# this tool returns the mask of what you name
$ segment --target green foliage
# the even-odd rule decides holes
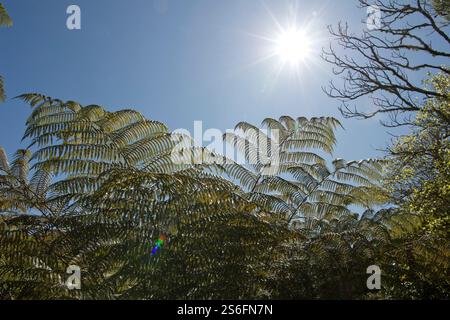
[[[450,5],[448,1],[448,0],[431,0],[433,7],[437,14],[438,14],[448,20],[450,20]]]
[[[83,106],[73,101],[66,102],[37,94],[27,94],[20,97],[33,107],[24,136],[30,143],[28,150],[19,150],[10,164],[4,150],[0,149],[0,298],[6,299],[138,299],[335,298],[359,299],[403,296],[401,289],[414,281],[405,261],[411,257],[402,245],[411,242],[411,234],[422,228],[425,219],[389,210],[376,213],[371,207],[386,201],[378,182],[382,178],[384,162],[375,160],[354,161],[326,160],[336,141],[334,131],[341,124],[332,118],[293,119],[286,116],[262,121],[264,126],[280,132],[281,139],[277,142],[258,128],[246,123],[236,125],[244,135],[225,135],[225,139],[244,153],[245,164],[234,163],[230,159],[224,164],[179,164],[172,161],[171,152],[182,137],[169,131],[162,123],[146,119],[134,110],[109,112],[96,105]],[[387,287],[377,296],[366,289],[367,267],[374,264],[391,271],[386,278]],[[82,277],[82,290],[70,290],[64,285],[68,265],[80,265]],[[161,233],[169,239],[158,255],[151,256],[153,244]],[[259,154],[261,141],[274,147],[269,155]],[[410,247],[418,262],[421,250],[417,241]],[[192,155],[211,156],[205,149],[192,148]],[[356,205],[366,210],[362,216],[352,211]],[[438,240],[433,248],[441,250]],[[426,279],[431,285],[435,279]]]
[[[65,102],[36,94],[20,96],[35,108],[28,120],[24,138],[31,140],[30,146],[34,151],[18,151],[10,167],[5,154],[1,151],[0,201],[3,214],[0,241],[3,249],[0,254],[1,296],[7,299],[56,298],[106,299],[209,297],[240,297],[257,295],[260,290],[257,280],[265,278],[260,260],[267,256],[266,243],[275,244],[282,228],[258,219],[252,214],[256,206],[235,192],[235,185],[196,166],[176,165],[170,161],[170,152],[177,141],[177,135],[169,133],[162,123],[147,120],[131,109],[110,113],[98,106],[82,106],[74,102]],[[72,264],[82,266],[83,288],[82,293],[67,290],[62,281],[66,278],[65,268]],[[161,254],[154,258],[150,256],[153,242],[162,232],[171,240]],[[236,282],[234,272],[241,272],[241,281]],[[179,273],[182,266],[184,273]]]
[[[12,26],[13,23],[12,20],[1,3],[0,4],[0,27],[4,25],[8,26],[8,27]],[[2,76],[0,76],[0,102],[4,101],[5,99],[4,85],[4,81]]]
[[[395,267],[390,267],[391,273],[397,275],[398,284],[393,291],[395,296],[419,298],[436,298],[449,297],[450,293],[450,193],[450,81],[450,77],[440,74],[432,78],[429,82],[442,96],[428,101],[422,110],[417,114],[413,133],[400,138],[391,150],[390,173],[385,181],[387,192],[391,193],[400,213],[396,219],[405,227],[409,221],[410,228],[405,232],[397,233],[397,240],[403,245],[396,250],[397,263]]]
[[[370,208],[370,198],[374,199],[376,187],[375,180],[381,177],[382,165],[380,161],[373,160],[355,161],[347,162],[342,159],[332,161],[332,168],[328,167],[325,159],[318,153],[331,154],[336,141],[334,129],[341,124],[334,118],[299,118],[295,120],[284,115],[279,121],[270,118],[263,121],[263,125],[269,129],[278,133],[279,139],[275,139],[266,135],[264,131],[248,123],[240,123],[236,126],[236,130],[241,130],[244,134],[229,133],[224,136],[225,140],[235,146],[244,156],[247,161],[245,165],[234,163],[228,163],[223,166],[226,173],[233,179],[239,181],[241,187],[244,191],[244,197],[270,212],[274,212],[280,215],[290,224],[299,229],[312,228],[320,220],[329,220],[350,214],[349,205],[355,204],[361,205],[364,199],[366,205]],[[261,154],[266,145],[271,147],[272,156],[268,161],[262,162],[267,155]]]
[[[6,10],[0,2],[0,26],[1,26],[5,25],[9,27],[12,26],[13,22]]]

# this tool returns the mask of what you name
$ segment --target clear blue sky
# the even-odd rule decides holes
[[[277,61],[269,60],[255,64],[267,42],[250,34],[267,35],[277,29],[262,1],[252,0],[42,0],[7,0],[2,2],[14,20],[13,28],[0,28],[0,73],[5,79],[6,92],[9,98],[28,92],[37,92],[65,100],[75,100],[83,104],[99,104],[110,110],[134,108],[149,118],[165,122],[170,129],[185,128],[192,131],[194,120],[202,120],[204,128],[217,128],[223,130],[234,127],[238,121],[247,121],[258,124],[266,117],[293,116],[337,116],[343,123],[347,131],[340,131],[338,145],[334,156],[349,159],[359,159],[380,155],[375,149],[384,147],[391,138],[377,120],[344,120],[337,111],[338,101],[327,98],[321,89],[331,78],[331,67],[317,59],[301,72],[299,80],[288,70],[284,70],[275,81],[273,71]],[[366,13],[356,7],[356,0],[322,0],[318,1],[299,1],[298,13],[300,21],[310,21],[316,37],[327,47],[327,25],[346,19],[356,32],[365,28],[361,21]],[[0,106],[0,143],[10,154],[19,148],[25,122],[30,110],[22,101],[9,99]],[[82,30],[70,31],[66,28],[66,9],[72,3],[81,7]],[[265,0],[266,7],[283,23],[290,1]],[[313,54],[319,56],[320,45]]]

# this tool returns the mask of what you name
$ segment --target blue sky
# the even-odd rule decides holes
[[[381,154],[375,150],[385,147],[390,137],[376,119],[363,121],[342,119],[338,111],[339,102],[326,97],[321,88],[332,78],[331,67],[319,59],[320,47],[328,45],[327,25],[336,23],[340,20],[348,21],[352,29],[358,32],[366,26],[360,22],[366,13],[356,7],[356,1],[298,1],[298,21],[308,22],[318,43],[314,48],[315,59],[301,70],[298,79],[288,67],[275,79],[276,57],[256,64],[268,42],[252,35],[270,36],[277,29],[269,11],[281,22],[285,21],[291,1],[223,0],[41,0],[7,0],[2,2],[14,20],[13,28],[1,28],[0,73],[4,78],[8,99],[26,92],[37,92],[65,100],[75,100],[83,104],[99,104],[110,110],[134,108],[149,118],[165,122],[170,129],[185,128],[192,131],[194,120],[202,120],[204,128],[229,129],[241,120],[258,124],[266,117],[293,116],[336,116],[347,129],[338,133],[338,144],[334,156],[350,160],[373,157]],[[25,121],[31,110],[21,101],[9,99],[0,106],[0,143],[10,154],[19,148]],[[66,27],[66,9],[71,3],[81,7],[82,29],[70,31]],[[369,103],[362,100],[359,104]]]

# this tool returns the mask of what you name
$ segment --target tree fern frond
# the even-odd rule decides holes
[[[3,147],[0,146],[0,174],[2,174],[9,171],[10,169],[9,165],[8,158],[5,151]]]
[[[41,94],[35,93],[26,93],[28,94],[23,94],[16,97],[16,98],[20,99],[29,104],[31,105],[29,106],[35,107],[36,105],[45,101],[50,101],[48,102],[52,103],[56,101],[61,101],[57,99],[52,99],[52,98]]]
[[[244,167],[244,166],[231,161],[232,160],[228,160],[228,163],[222,165],[225,171],[229,176],[229,177],[233,179],[237,179],[244,188],[253,188],[255,185],[258,179],[257,180],[257,175],[252,172]]]
[[[12,174],[19,179],[24,182],[28,181],[29,167],[29,161],[31,157],[31,152],[28,150],[18,150],[14,156],[13,163],[12,161],[11,168]]]
[[[13,25],[13,22],[11,18],[2,4],[0,2],[0,26],[5,25],[9,27]]]

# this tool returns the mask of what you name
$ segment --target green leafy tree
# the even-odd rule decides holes
[[[58,298],[107,299],[178,298],[257,298],[296,297],[300,298],[357,297],[364,293],[365,265],[376,257],[373,248],[383,240],[376,240],[377,226],[364,218],[360,219],[347,208],[350,204],[369,203],[368,190],[376,185],[368,180],[378,175],[376,161],[348,162],[339,159],[333,163],[334,170],[327,169],[324,158],[311,151],[300,150],[315,147],[330,153],[335,140],[333,130],[338,123],[331,118],[293,120],[287,116],[280,121],[265,120],[277,128],[283,128],[284,143],[278,147],[281,151],[280,175],[264,176],[258,172],[258,160],[252,171],[237,164],[181,164],[172,162],[172,150],[183,137],[169,132],[163,124],[145,119],[132,109],[110,113],[97,105],[84,106],[36,94],[28,94],[20,97],[34,107],[24,137],[30,141],[29,151],[19,151],[11,170],[4,151],[2,155],[1,195],[2,225],[0,241],[5,249],[0,256],[0,274],[3,280],[2,297],[9,299]],[[64,286],[65,268],[72,263],[81,267],[84,286],[81,291],[70,291]],[[167,246],[155,257],[150,256],[152,245],[162,232],[169,238]],[[351,259],[353,251],[366,252],[363,259]],[[252,185],[244,184],[245,176],[238,172],[248,172]],[[193,154],[210,155],[206,150],[192,149]],[[335,275],[324,282],[323,273]],[[351,273],[358,274],[357,280],[351,281]],[[232,180],[223,179],[227,173]],[[340,285],[349,279],[348,286]],[[318,266],[311,271],[310,265]]]
[[[382,162],[375,160],[353,161],[347,162],[342,159],[331,160],[332,168],[328,167],[326,159],[322,155],[330,155],[336,142],[334,129],[341,124],[334,118],[300,118],[296,120],[284,115],[279,121],[268,118],[262,122],[268,129],[278,133],[279,139],[275,140],[259,128],[248,123],[240,123],[235,127],[244,134],[229,133],[224,136],[225,140],[236,147],[245,156],[246,164],[228,163],[223,166],[226,172],[232,179],[237,180],[244,191],[244,197],[271,212],[277,213],[295,228],[314,230],[314,224],[321,220],[329,220],[351,214],[349,208],[350,204],[371,206],[370,197],[376,194],[376,180],[381,178]],[[268,157],[263,152],[268,149],[261,146],[272,146]],[[376,202],[376,196],[371,198]]]
[[[403,263],[397,264],[402,269],[399,276],[406,289],[403,293],[410,297],[425,298],[439,298],[448,297],[450,293],[449,273],[450,261],[450,223],[450,199],[449,194],[450,178],[449,174],[450,152],[450,77],[444,74],[432,77],[428,84],[443,97],[429,100],[423,108],[417,115],[414,124],[414,130],[411,134],[401,137],[389,151],[391,157],[389,178],[386,182],[387,187],[404,218],[415,222],[415,226],[399,238],[405,243],[404,258]]]
[[[255,205],[237,195],[233,184],[198,167],[171,163],[171,152],[178,139],[159,122],[146,120],[133,109],[110,113],[98,106],[82,106],[74,102],[66,102],[35,94],[20,97],[35,107],[27,123],[25,138],[32,140],[29,147],[35,151],[19,151],[11,170],[6,155],[2,150],[1,194],[2,230],[0,238],[2,245],[0,272],[3,281],[2,296],[6,298],[99,298],[226,297],[257,296],[261,290],[256,279],[262,278],[254,260],[267,256],[264,240],[274,243],[275,227],[257,219],[252,215]],[[66,277],[65,268],[72,263],[82,268],[83,290],[69,292],[61,281]],[[169,245],[159,258],[150,257],[152,245],[161,232],[169,236]],[[182,265],[186,282],[180,282],[179,269]],[[39,188],[39,202],[36,194],[23,191]],[[28,180],[30,166],[34,177]],[[169,278],[160,276],[171,270]],[[236,281],[237,272],[243,275]]]
[[[369,212],[360,219],[357,213],[351,211],[351,205],[358,205],[368,210],[374,205],[385,201],[376,182],[382,175],[383,161],[371,160],[345,162],[343,159],[329,160],[331,170],[327,164],[326,156],[331,154],[336,141],[334,131],[340,124],[335,118],[299,118],[295,120],[287,116],[282,116],[279,121],[272,119],[264,119],[263,124],[269,131],[263,131],[259,128],[248,123],[239,123],[236,127],[236,133],[229,133],[224,136],[225,140],[236,147],[246,161],[246,164],[228,163],[222,166],[232,181],[238,182],[243,192],[243,197],[255,203],[264,212],[269,212],[286,223],[288,228],[293,231],[295,236],[287,241],[269,249],[275,256],[267,266],[267,271],[270,275],[267,289],[271,297],[288,299],[299,298],[358,298],[368,293],[365,284],[366,268],[377,260],[378,249],[381,242],[386,241],[387,231],[385,227],[369,219]],[[260,151],[268,149],[260,146],[270,146],[269,159]],[[359,259],[354,259],[357,251]],[[278,133],[272,136],[273,130]]]

